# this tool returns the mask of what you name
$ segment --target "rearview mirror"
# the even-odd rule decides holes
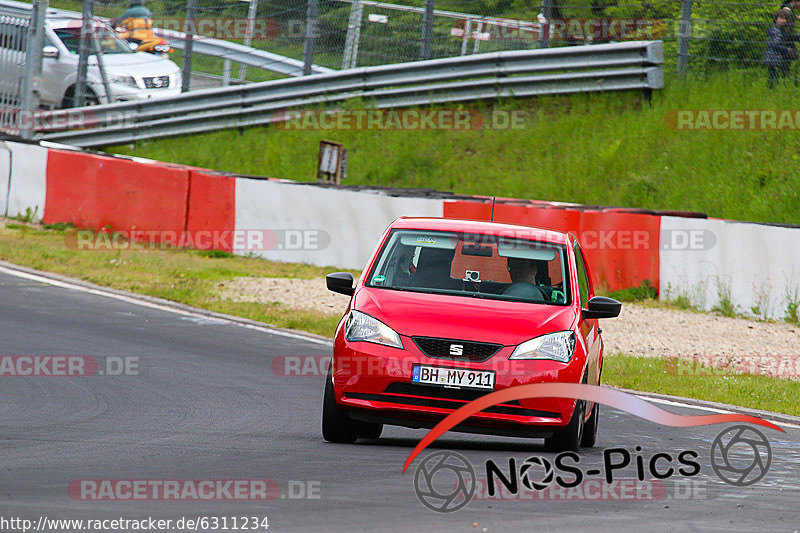
[[[57,59],[59,56],[59,49],[51,45],[47,45],[42,48],[42,58],[50,58]]]
[[[348,272],[337,272],[326,275],[326,283],[328,290],[345,295],[352,296],[355,290],[353,286],[354,282],[354,278],[352,274]]]
[[[588,301],[587,308],[582,310],[582,315],[584,319],[589,319],[612,318],[616,317],[620,314],[622,303],[614,299],[602,296],[594,296]]]

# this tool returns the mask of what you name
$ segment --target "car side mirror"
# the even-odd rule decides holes
[[[57,47],[51,45],[47,45],[42,48],[42,58],[48,58],[57,59],[59,56],[59,51]]]
[[[599,296],[594,296],[588,301],[587,308],[582,310],[582,315],[584,319],[615,318],[620,314],[622,303],[609,297]]]
[[[355,288],[353,287],[354,281],[354,276],[348,272],[337,272],[326,275],[326,283],[328,290],[338,293],[350,296],[354,295]]]

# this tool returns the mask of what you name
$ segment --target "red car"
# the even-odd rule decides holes
[[[325,384],[322,423],[323,439],[333,442],[353,442],[358,438],[379,438],[384,424],[428,429],[462,405],[489,392],[517,385],[546,382],[599,384],[604,353],[598,319],[619,316],[620,302],[593,294],[588,267],[577,240],[571,235],[534,228],[488,222],[427,218],[400,218],[387,229],[356,286],[350,273],[332,273],[326,279],[328,290],[352,296],[349,307],[337,328],[330,372]],[[596,438],[599,406],[576,399],[528,399],[495,405],[469,418],[454,429],[465,432],[544,438],[548,450],[578,450],[580,446],[593,446]]]

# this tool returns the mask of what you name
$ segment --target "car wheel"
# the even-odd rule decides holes
[[[74,100],[75,86],[73,85],[68,88],[66,92],[62,101],[62,108],[66,109],[74,107]],[[99,99],[91,88],[87,88],[84,105],[87,106],[93,106],[99,104]]]
[[[550,437],[545,439],[545,447],[547,451],[559,452],[564,451],[579,451],[583,436],[585,404],[584,400],[577,400],[576,405],[571,419],[568,425],[562,429],[558,430]]]
[[[599,417],[599,403],[595,402],[592,412],[589,419],[586,423],[583,430],[583,434],[581,442],[581,447],[592,447],[595,445],[597,436]]]
[[[329,371],[325,384],[322,415],[322,436],[327,441],[337,443],[354,443],[358,436],[357,427],[355,422],[347,415],[346,411],[337,404],[335,400],[331,374]]]
[[[383,424],[377,423],[362,422],[358,422],[357,431],[358,436],[362,438],[374,439],[378,439],[381,435],[383,428]]]

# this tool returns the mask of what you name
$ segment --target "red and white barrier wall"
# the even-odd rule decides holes
[[[684,296],[697,306],[709,310],[718,305],[721,299],[729,298],[739,312],[778,319],[785,318],[788,303],[800,301],[800,228],[775,226],[714,219],[688,219],[676,217],[661,217],[662,240],[680,241],[682,237],[671,239],[675,234],[697,240],[695,244],[684,241],[673,247],[666,241],[660,254],[661,299],[669,299]]]
[[[172,232],[191,236],[216,235],[213,248],[240,253],[252,253],[272,260],[361,269],[381,233],[398,216],[439,216],[488,220],[492,209],[491,200],[483,197],[464,200],[390,196],[374,192],[321,187],[282,180],[248,178],[219,174],[212,171],[133,158],[105,156],[64,147],[0,141],[0,213],[10,216],[30,214],[46,223],[73,222],[78,228]],[[592,270],[594,287],[615,290],[639,285],[648,279],[663,298],[688,297],[694,304],[709,310],[728,296],[739,312],[749,313],[756,305],[763,316],[782,318],[788,303],[800,295],[800,229],[699,218],[684,218],[631,209],[594,207],[546,202],[500,199],[494,207],[494,221],[572,232],[579,238]],[[259,232],[282,236],[252,249],[236,241],[238,235]],[[295,245],[285,246],[289,232]],[[314,239],[304,243],[304,235]]]

